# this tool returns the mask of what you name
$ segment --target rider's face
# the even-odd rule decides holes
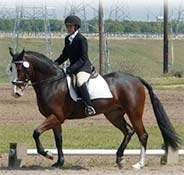
[[[75,32],[75,26],[70,24],[66,24],[66,28],[68,33],[71,34]]]

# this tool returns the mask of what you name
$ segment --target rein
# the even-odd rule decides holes
[[[53,77],[46,79],[35,82],[33,82],[27,86],[33,86],[44,83],[52,83],[62,79],[65,78],[65,74],[63,77],[63,75],[61,76],[55,76],[53,79]]]

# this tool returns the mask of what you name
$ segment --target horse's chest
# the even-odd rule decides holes
[[[40,95],[37,96],[37,102],[39,110],[42,114],[43,115],[49,115],[51,113],[50,110],[50,105],[49,101],[48,96],[44,96],[40,94]]]

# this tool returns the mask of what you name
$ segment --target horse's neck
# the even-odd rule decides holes
[[[65,75],[64,74],[56,65],[53,64],[52,66],[52,63],[50,64],[38,59],[34,59],[30,57],[29,60],[33,67],[32,74],[30,78],[37,96],[37,99],[41,99],[45,97],[44,96],[43,94],[55,83],[51,81],[56,80],[55,82],[57,82],[57,77],[61,77]]]
[[[31,77],[30,77],[32,82],[38,82],[46,79],[51,78],[58,75],[61,71],[58,71],[58,70],[57,66],[53,64],[53,65],[50,64],[45,62],[38,58],[39,59],[34,59],[31,57],[29,57],[29,61],[30,61],[33,67],[33,73]]]

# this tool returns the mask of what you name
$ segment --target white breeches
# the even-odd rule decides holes
[[[77,82],[77,86],[80,87],[81,86],[88,81],[90,77],[90,73],[84,72],[78,72],[76,75]]]

